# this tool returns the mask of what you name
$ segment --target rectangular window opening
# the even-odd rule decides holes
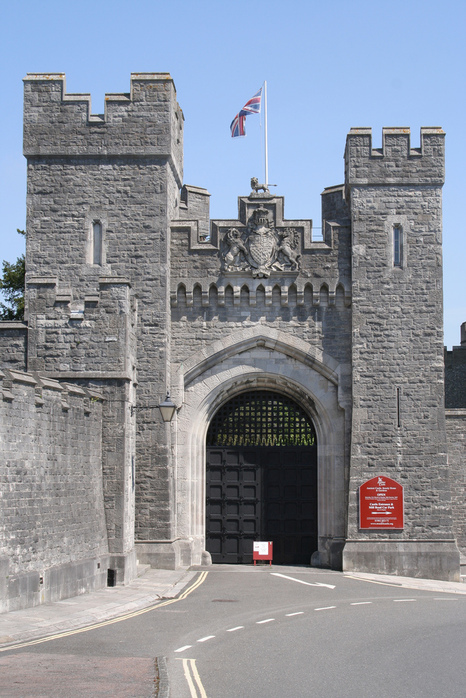
[[[394,226],[393,231],[393,263],[395,267],[402,267],[403,263],[403,243],[402,230],[401,226]]]
[[[102,223],[99,221],[94,221],[92,225],[93,237],[93,264],[98,265],[102,265]]]

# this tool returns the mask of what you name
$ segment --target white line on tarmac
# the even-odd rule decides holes
[[[260,620],[262,621],[257,621],[256,624],[262,624],[271,622],[276,620],[273,618],[268,618],[270,619]]]
[[[236,631],[240,629],[244,629],[244,626],[237,626],[229,629],[227,629],[227,632],[232,632]]]
[[[415,599],[410,598],[406,599],[393,599],[394,602],[414,602],[417,600]]]
[[[197,640],[197,642],[202,643],[208,640],[215,638],[215,636],[211,635],[210,635]]]
[[[192,647],[192,645],[187,645],[185,646],[184,646],[175,650],[175,652],[181,652]]]
[[[365,602],[353,602],[349,605],[365,605],[372,604],[372,602],[367,601]]]
[[[292,613],[289,613],[285,615],[288,616],[289,616],[289,617],[298,615],[303,614],[305,613],[303,612],[296,612]]]
[[[327,607],[323,607],[313,609],[316,611],[327,610],[328,610],[336,608],[336,606],[329,606]]]
[[[308,582],[298,579],[279,573],[271,573],[272,575],[287,579],[293,581],[306,585],[312,586],[325,587],[332,589],[334,589],[336,585],[333,585],[322,583],[317,582],[313,583]]]

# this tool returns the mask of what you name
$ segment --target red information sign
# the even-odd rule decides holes
[[[270,566],[273,558],[273,541],[257,541],[253,543],[253,557],[254,565],[256,565],[256,561],[261,560],[269,560]]]
[[[360,529],[403,529],[404,524],[403,519],[404,512],[403,501],[403,487],[393,479],[383,476],[378,476],[369,480],[359,487],[359,523]]]

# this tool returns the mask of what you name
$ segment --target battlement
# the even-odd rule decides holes
[[[261,279],[256,279],[242,284],[228,283],[213,283],[200,279],[191,279],[189,283],[179,283],[171,292],[171,307],[211,307],[215,309],[226,306],[257,307],[275,306],[295,308],[299,306],[314,307],[335,307],[342,308],[351,306],[351,291],[342,283],[334,283],[325,281],[313,283],[302,281],[288,285],[275,283],[268,283]]]
[[[444,140],[445,134],[441,127],[422,127],[420,133],[420,148],[411,148],[410,140],[411,132],[409,128],[382,128],[382,149],[372,148],[372,128],[352,128],[347,137],[345,152],[345,177],[347,186],[376,185],[430,184],[440,186],[444,183]]]
[[[105,94],[105,114],[94,116],[91,112],[91,98],[89,94],[66,94],[65,73],[49,73],[45,74],[28,74],[24,80],[24,153],[25,157],[42,156],[106,156],[110,155],[174,157],[177,162],[182,163],[183,115],[177,102],[174,82],[168,73],[132,73],[129,94]]]

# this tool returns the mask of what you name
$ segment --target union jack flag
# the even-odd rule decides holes
[[[230,125],[231,133],[231,137],[246,136],[245,127],[245,123],[246,117],[242,116],[238,113],[234,118]]]
[[[235,117],[231,123],[230,128],[232,137],[244,136],[246,135],[245,128],[245,121],[247,115],[260,113],[261,110],[262,88],[249,100],[246,103],[240,111]]]

